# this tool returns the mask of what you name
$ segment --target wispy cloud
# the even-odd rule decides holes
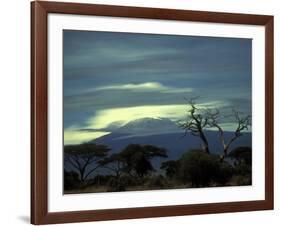
[[[83,131],[80,129],[76,127],[71,127],[64,130],[64,144],[66,145],[73,144],[77,144],[85,142],[87,142],[90,140],[106,135],[110,133],[111,132],[95,131]]]
[[[157,90],[165,88],[161,83],[155,82],[145,82],[147,83],[132,84],[134,83],[128,84],[115,84],[108,86],[104,86],[98,87],[94,90],[133,90],[131,91],[139,90],[143,91],[144,90]]]
[[[165,93],[184,93],[191,92],[194,90],[193,89],[188,87],[184,88],[174,87],[170,86],[166,86],[158,82],[147,82],[143,83],[138,83],[118,84],[114,84],[106,86],[102,86],[87,90],[87,92],[95,91],[99,91],[118,90],[124,90],[134,92],[147,92],[145,91],[153,92],[153,91]]]

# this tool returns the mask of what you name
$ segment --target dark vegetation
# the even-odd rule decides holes
[[[217,110],[203,109],[198,109],[194,99],[189,99],[188,104],[190,107],[186,120],[179,122],[179,126],[185,131],[185,135],[189,134],[199,137],[202,142],[201,148],[186,151],[178,160],[164,160],[168,158],[167,152],[164,148],[148,145],[130,144],[118,153],[110,154],[110,149],[106,146],[87,143],[76,145],[69,145],[64,147],[64,159],[65,163],[64,176],[64,193],[101,192],[112,192],[119,191],[142,190],[201,187],[228,186],[234,186],[251,185],[252,151],[250,147],[239,147],[231,150],[231,144],[243,134],[242,132],[250,127],[250,116],[242,117],[239,112],[233,110],[233,115],[237,123],[237,128],[233,133],[233,137],[228,140],[224,140],[224,132],[220,124],[220,112]],[[209,128],[217,128],[220,141],[222,145],[220,156],[211,151],[204,131]],[[157,158],[163,159],[160,168],[153,166],[153,160]]]

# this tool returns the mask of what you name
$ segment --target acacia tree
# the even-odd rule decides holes
[[[248,130],[248,129],[251,124],[251,116],[249,115],[243,116],[237,111],[233,109],[233,111],[232,109],[234,119],[237,125],[232,137],[227,141],[225,138],[223,129],[220,125],[219,121],[220,117],[220,111],[216,108],[215,111],[208,110],[209,119],[208,123],[210,127],[214,127],[218,129],[221,145],[222,143],[223,149],[223,153],[222,158],[226,157],[229,154],[229,150],[232,143],[241,136],[243,135],[242,131]]]
[[[119,154],[121,153],[115,153],[108,157],[107,157],[103,160],[101,162],[102,167],[112,172],[114,176],[114,179],[111,179],[109,184],[114,190],[115,191],[123,191],[125,190],[125,186],[122,183],[120,179],[123,172],[124,166],[124,158]]]
[[[83,182],[96,170],[101,166],[101,162],[107,155],[109,150],[110,150],[107,146],[103,145],[99,145],[86,143],[85,144],[73,145],[68,145],[64,147],[64,156],[65,162],[67,162],[79,173],[80,181]]]
[[[208,114],[204,114],[207,112],[201,110],[196,107],[196,97],[194,98],[186,99],[190,108],[190,110],[188,110],[189,114],[188,114],[186,119],[183,121],[178,122],[179,127],[183,129],[185,132],[184,136],[186,136],[189,131],[193,136],[197,136],[198,137],[202,140],[203,144],[202,143],[202,148],[205,152],[209,154],[210,152],[209,148],[209,144],[204,131],[209,125],[209,119],[210,119]]]
[[[154,169],[151,162],[151,159],[155,157],[167,157],[166,150],[162,148],[160,148],[150,145],[142,145],[144,146],[137,144],[129,144],[124,150],[120,152],[120,154],[124,162],[124,164],[123,171],[131,175],[135,174],[139,177],[142,177],[153,171],[154,171]]]
[[[119,153],[115,153],[101,161],[102,167],[109,170],[114,173],[115,177],[118,179],[119,179],[121,175],[124,168],[124,160],[123,156]]]

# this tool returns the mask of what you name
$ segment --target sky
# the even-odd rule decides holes
[[[187,114],[188,106],[185,98],[198,97],[197,101],[200,108],[218,108],[222,114],[221,123],[225,130],[233,131],[235,127],[234,120],[230,115],[233,108],[244,114],[251,115],[251,82],[252,76],[251,61],[252,43],[251,39],[188,36],[129,33],[111,32],[63,30],[63,67],[64,111],[64,134],[65,144],[78,143],[84,142],[110,133],[112,129],[125,124],[133,120],[145,117],[166,118],[176,121],[183,119]]]

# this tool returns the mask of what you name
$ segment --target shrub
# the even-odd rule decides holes
[[[250,176],[252,171],[251,166],[244,163],[236,165],[234,169],[235,175],[248,176]]]
[[[178,171],[179,165],[178,161],[173,160],[169,160],[169,161],[162,162],[160,169],[165,170],[165,174],[167,178],[173,178],[177,175]]]
[[[120,177],[120,183],[124,185],[125,187],[138,185],[140,183],[142,182],[139,182],[143,180],[140,178],[136,178],[128,175],[124,175]]]
[[[120,178],[111,177],[108,181],[108,191],[112,192],[121,191],[125,191],[125,186],[121,183]]]
[[[245,147],[241,146],[243,147],[238,147],[231,151],[228,156],[229,157],[235,161],[233,162],[237,165],[238,165],[243,163],[247,165],[252,165],[252,149],[249,147]]]
[[[214,175],[214,181],[219,184],[224,185],[232,178],[233,174],[233,168],[229,163],[224,161],[219,163],[219,169],[216,175]]]
[[[251,176],[250,175],[246,176],[237,175],[239,176],[235,176],[233,179],[234,184],[239,186],[250,185],[252,184]]]
[[[190,150],[181,157],[179,161],[179,178],[185,183],[191,183],[192,187],[203,187],[210,186],[212,183],[225,184],[229,181],[232,176],[233,172],[231,165],[226,162],[221,162],[220,157],[216,155],[209,154],[200,150]]]
[[[156,188],[161,189],[159,188],[164,188],[166,183],[165,182],[165,178],[161,175],[157,175],[159,176],[150,177],[148,181],[147,182],[147,187],[150,188]]]
[[[235,167],[234,168],[234,173],[237,177],[237,184],[240,185],[246,185],[251,184],[252,164],[252,151],[250,147],[239,147],[230,152],[229,156],[233,161]]]
[[[110,177],[107,183],[108,191],[114,192],[117,191],[125,191],[126,189],[127,188],[131,186],[135,186],[140,184],[140,179],[137,179],[127,175],[124,175],[118,178],[116,177]]]
[[[190,182],[191,182],[192,186],[195,187],[201,187],[208,186],[211,182],[213,178],[213,175],[219,170],[219,166],[217,162],[220,160],[215,156],[211,155],[210,155],[200,150],[191,150],[183,155],[179,161],[180,164],[179,169],[179,176],[185,183]]]
[[[90,185],[94,185],[101,186],[107,185],[109,180],[114,176],[111,175],[97,175],[86,184]]]

